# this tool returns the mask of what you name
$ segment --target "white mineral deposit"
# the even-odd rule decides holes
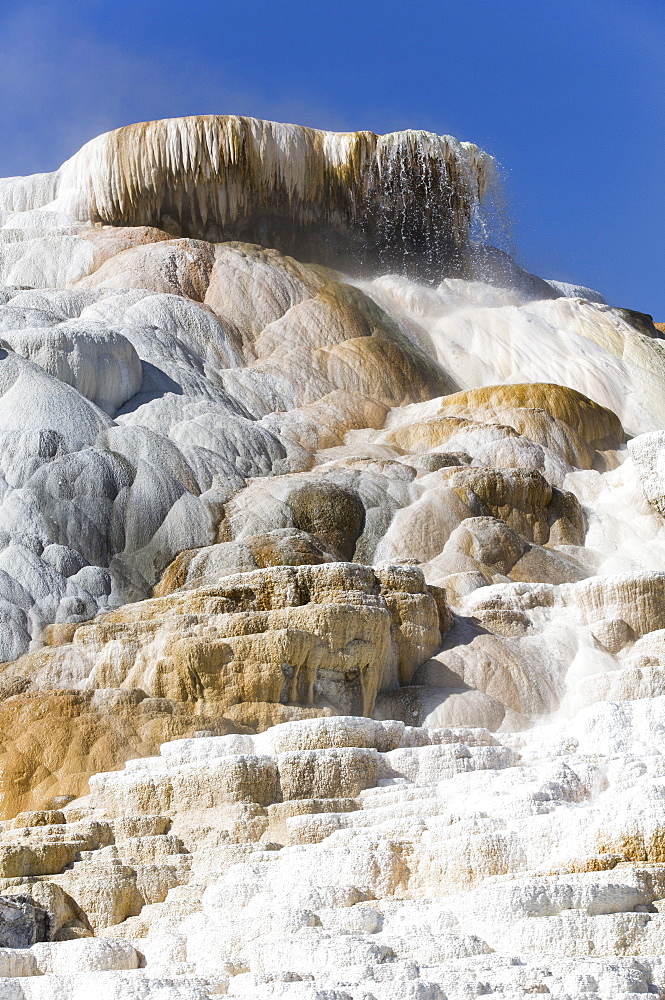
[[[471,240],[471,226],[496,178],[493,159],[474,145],[421,131],[336,133],[233,116],[203,116],[131,125],[93,139],[54,173],[0,180],[0,999],[16,1000],[441,1000],[548,995],[559,1000],[618,1000],[665,993],[665,339],[650,317],[611,305],[591,289],[532,276],[505,254]]]

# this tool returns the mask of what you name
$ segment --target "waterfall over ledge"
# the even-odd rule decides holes
[[[92,139],[54,173],[0,181],[0,210],[20,212],[47,208],[81,222],[119,226],[151,225],[173,234],[217,242],[235,240],[257,243],[321,263],[422,270],[448,270],[467,244],[472,216],[491,183],[495,161],[474,144],[414,129],[380,136],[368,131],[339,133],[236,116],[210,115],[162,120],[123,127]]]

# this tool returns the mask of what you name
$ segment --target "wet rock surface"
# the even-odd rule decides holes
[[[664,342],[647,316],[608,305],[596,292],[531,276],[498,250],[468,243],[470,218],[491,177],[492,160],[472,145],[420,132],[338,135],[247,119],[211,116],[134,126],[95,139],[54,174],[0,181],[0,994],[3,1000],[201,1000],[219,995],[270,1000],[465,1000],[479,996],[604,1000],[665,993],[665,541],[663,455],[665,376]],[[355,277],[328,268],[352,259],[385,266]]]

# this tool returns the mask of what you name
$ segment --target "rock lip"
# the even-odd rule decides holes
[[[153,121],[124,127],[92,139],[52,175],[39,175],[0,187],[0,208],[25,211],[45,206],[74,220],[113,225],[151,227],[177,235],[217,242],[232,240],[261,243],[300,257],[330,264],[354,261],[404,265],[411,257],[436,270],[468,242],[471,214],[488,187],[494,171],[494,159],[473,144],[415,129],[380,136],[371,132],[337,133],[237,116],[207,115]]]

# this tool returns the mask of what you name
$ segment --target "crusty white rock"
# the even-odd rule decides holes
[[[546,993],[561,1000],[665,995],[665,608],[664,363],[662,331],[645,316],[608,305],[587,289],[541,280],[494,248],[469,244],[470,223],[491,180],[493,161],[474,146],[421,132],[337,134],[234,117],[209,116],[131,126],[93,140],[54,173],[0,182],[0,893],[30,899],[49,914],[47,940],[24,949],[0,949],[0,996],[9,1000],[197,1000],[221,994],[260,1000],[447,1000]]]
[[[593,706],[574,717],[515,735],[495,736],[482,729],[427,729],[348,716],[277,725],[257,736],[237,735],[182,740],[163,745],[160,757],[131,762],[121,771],[95,776],[89,797],[70,803],[63,814],[31,813],[6,825],[0,839],[1,892],[30,893],[45,906],[47,888],[65,892],[72,918],[51,944],[1,955],[5,979],[43,975],[44,996],[55,996],[73,970],[138,970],[113,979],[131,997],[163,976],[173,996],[197,982],[203,992],[260,997],[303,995],[466,997],[488,983],[496,996],[514,997],[515,988],[545,986],[554,997],[578,996],[584,982],[601,998],[664,990],[665,870],[662,851],[663,767],[662,698]],[[19,850],[41,867],[22,879],[13,875]],[[68,868],[65,846],[78,841],[82,851]]]

